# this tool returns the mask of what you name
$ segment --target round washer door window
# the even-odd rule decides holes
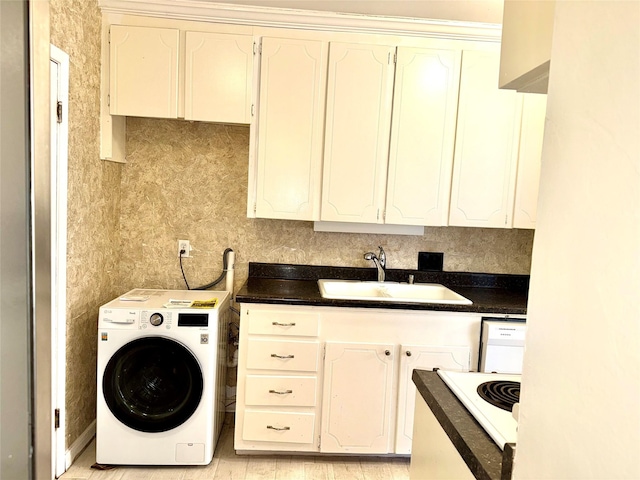
[[[103,378],[103,394],[109,408],[116,418],[129,427],[142,432],[161,432],[170,430],[182,424],[192,416],[201,401],[203,390],[203,376],[199,363],[189,350],[175,341],[160,337],[145,337],[133,341],[120,348],[112,357],[106,366]]]

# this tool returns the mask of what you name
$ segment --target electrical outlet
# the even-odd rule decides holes
[[[190,242],[187,240],[178,240],[178,255],[181,257],[190,257]]]

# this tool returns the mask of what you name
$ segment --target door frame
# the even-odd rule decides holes
[[[66,434],[65,422],[66,362],[66,312],[67,308],[66,289],[67,224],[68,144],[69,55],[54,45],[50,45],[50,62],[56,66],[57,77],[52,69],[51,75],[51,247],[52,294],[51,305],[51,330],[52,406],[54,426],[52,439],[55,476],[59,477],[67,470],[65,438]],[[61,119],[58,121],[58,108],[61,108]],[[56,429],[56,412],[58,412],[58,426]]]

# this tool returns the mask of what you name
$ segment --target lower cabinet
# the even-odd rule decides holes
[[[395,365],[394,344],[378,344],[327,342],[325,346],[324,378],[323,387],[323,409],[320,451],[328,453],[389,453],[391,409]]]
[[[411,377],[414,368],[431,369],[435,367],[465,371],[476,363],[480,333],[480,315],[448,312],[247,304],[242,304],[241,312],[235,439],[235,449],[239,451],[317,452],[331,454],[411,454],[415,392]]]

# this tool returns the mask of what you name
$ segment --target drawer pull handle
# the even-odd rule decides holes
[[[288,355],[284,355],[272,354],[271,355],[272,358],[287,359],[293,359],[294,357],[294,355],[292,354]]]
[[[277,326],[288,327],[295,326],[296,324],[295,322],[287,323],[283,323],[275,322],[276,321],[272,322],[272,325]]]
[[[266,429],[270,429],[278,431],[286,431],[290,430],[290,427],[287,426],[283,427],[276,427],[269,425],[267,425]]]
[[[271,389],[269,392],[270,393],[281,395],[289,394],[294,393],[292,392],[294,391],[290,390],[279,391]]]

